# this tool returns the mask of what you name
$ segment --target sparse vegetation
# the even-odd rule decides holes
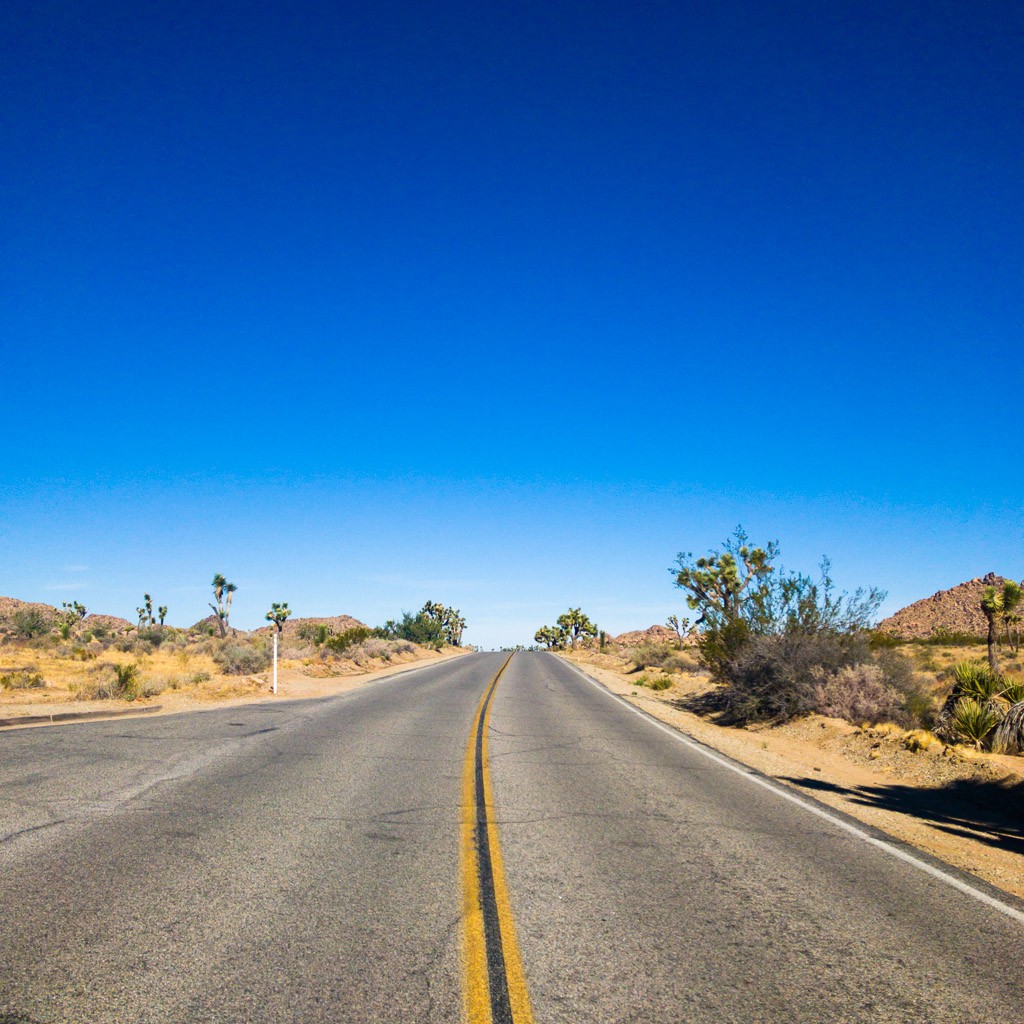
[[[775,564],[779,551],[777,542],[754,548],[740,527],[721,549],[696,560],[689,553],[681,553],[672,571],[676,585],[686,592],[688,607],[699,612],[699,657],[720,685],[717,696],[723,716],[729,721],[782,720],[817,710],[820,688],[827,686],[828,699],[843,707],[851,703],[849,695],[840,698],[839,691],[875,677],[872,672],[841,676],[842,670],[878,662],[870,643],[872,619],[885,595],[876,589],[857,591],[854,595],[836,594],[827,558],[822,563],[817,581],[803,574],[781,571]],[[872,693],[864,698],[872,707],[881,697],[872,681]]]
[[[27,639],[33,639],[49,633],[53,621],[41,611],[35,608],[24,608],[16,611],[10,620],[15,636]]]
[[[575,651],[581,638],[595,638],[599,636],[600,630],[579,607],[570,609],[559,616],[554,627],[545,625],[536,631],[534,639],[537,644],[544,644],[549,650],[559,650],[569,646]]]
[[[427,601],[421,610],[414,615],[403,611],[401,620],[387,620],[381,630],[382,635],[388,638],[401,639],[440,650],[447,644],[457,646],[461,644],[462,634],[467,623],[457,608],[449,608],[439,603]]]
[[[13,689],[38,689],[47,686],[41,673],[23,669],[0,675],[0,687],[6,690]]]
[[[219,666],[224,674],[231,675],[248,675],[265,670],[270,666],[271,658],[270,652],[262,645],[248,645],[236,643],[224,645],[214,652],[213,657],[214,662]]]
[[[353,646],[361,643],[374,635],[374,631],[367,627],[355,627],[330,637],[325,641],[328,648],[337,654],[343,654]]]

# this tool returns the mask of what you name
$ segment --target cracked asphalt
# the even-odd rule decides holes
[[[459,801],[463,758],[474,711],[504,655],[469,656],[381,681],[340,697],[0,733],[0,1022],[396,1022],[461,1020]],[[1023,926],[681,745],[547,654],[516,654],[495,693],[490,720],[491,774],[506,877],[537,1022],[999,1022],[1024,1021],[1020,972]]]

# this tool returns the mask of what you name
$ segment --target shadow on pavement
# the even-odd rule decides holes
[[[895,784],[890,785],[846,787],[807,777],[789,777],[782,779],[804,790],[840,793],[858,804],[910,815],[929,822],[948,834],[970,838],[997,848],[1024,855],[1024,784],[1008,785],[997,782],[961,779],[939,787],[925,788]]]

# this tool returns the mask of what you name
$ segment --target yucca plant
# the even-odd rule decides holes
[[[1006,713],[994,731],[992,746],[994,750],[1001,753],[1016,754],[1024,752],[1024,698],[1011,706]]]
[[[1024,680],[1018,679],[1004,679],[1004,683],[1003,688],[1000,694],[1001,699],[1011,705],[1015,705],[1024,701]]]
[[[989,734],[996,726],[1000,718],[989,703],[976,701],[970,697],[961,697],[952,710],[952,726],[956,733],[974,744],[975,748],[980,750]]]
[[[997,697],[1003,689],[1004,681],[1002,676],[985,663],[963,661],[955,666],[953,675],[954,679],[953,693],[958,696],[968,696],[980,701],[986,701]]]

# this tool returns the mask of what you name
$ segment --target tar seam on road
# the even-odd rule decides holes
[[[505,881],[498,830],[493,813],[493,799],[488,760],[488,724],[492,697],[511,658],[511,654],[489,685],[478,707],[467,745],[463,771],[461,848],[464,921],[465,1009],[467,1024],[534,1024],[517,944],[511,906]]]
[[[796,805],[895,858],[915,868],[971,898],[1020,923],[1024,923],[1024,912],[934,866],[891,843],[877,837],[825,809],[811,803],[760,775],[716,754],[677,729],[658,720],[611,691],[574,664],[567,663],[587,682],[649,723],[698,753],[755,784]]]

